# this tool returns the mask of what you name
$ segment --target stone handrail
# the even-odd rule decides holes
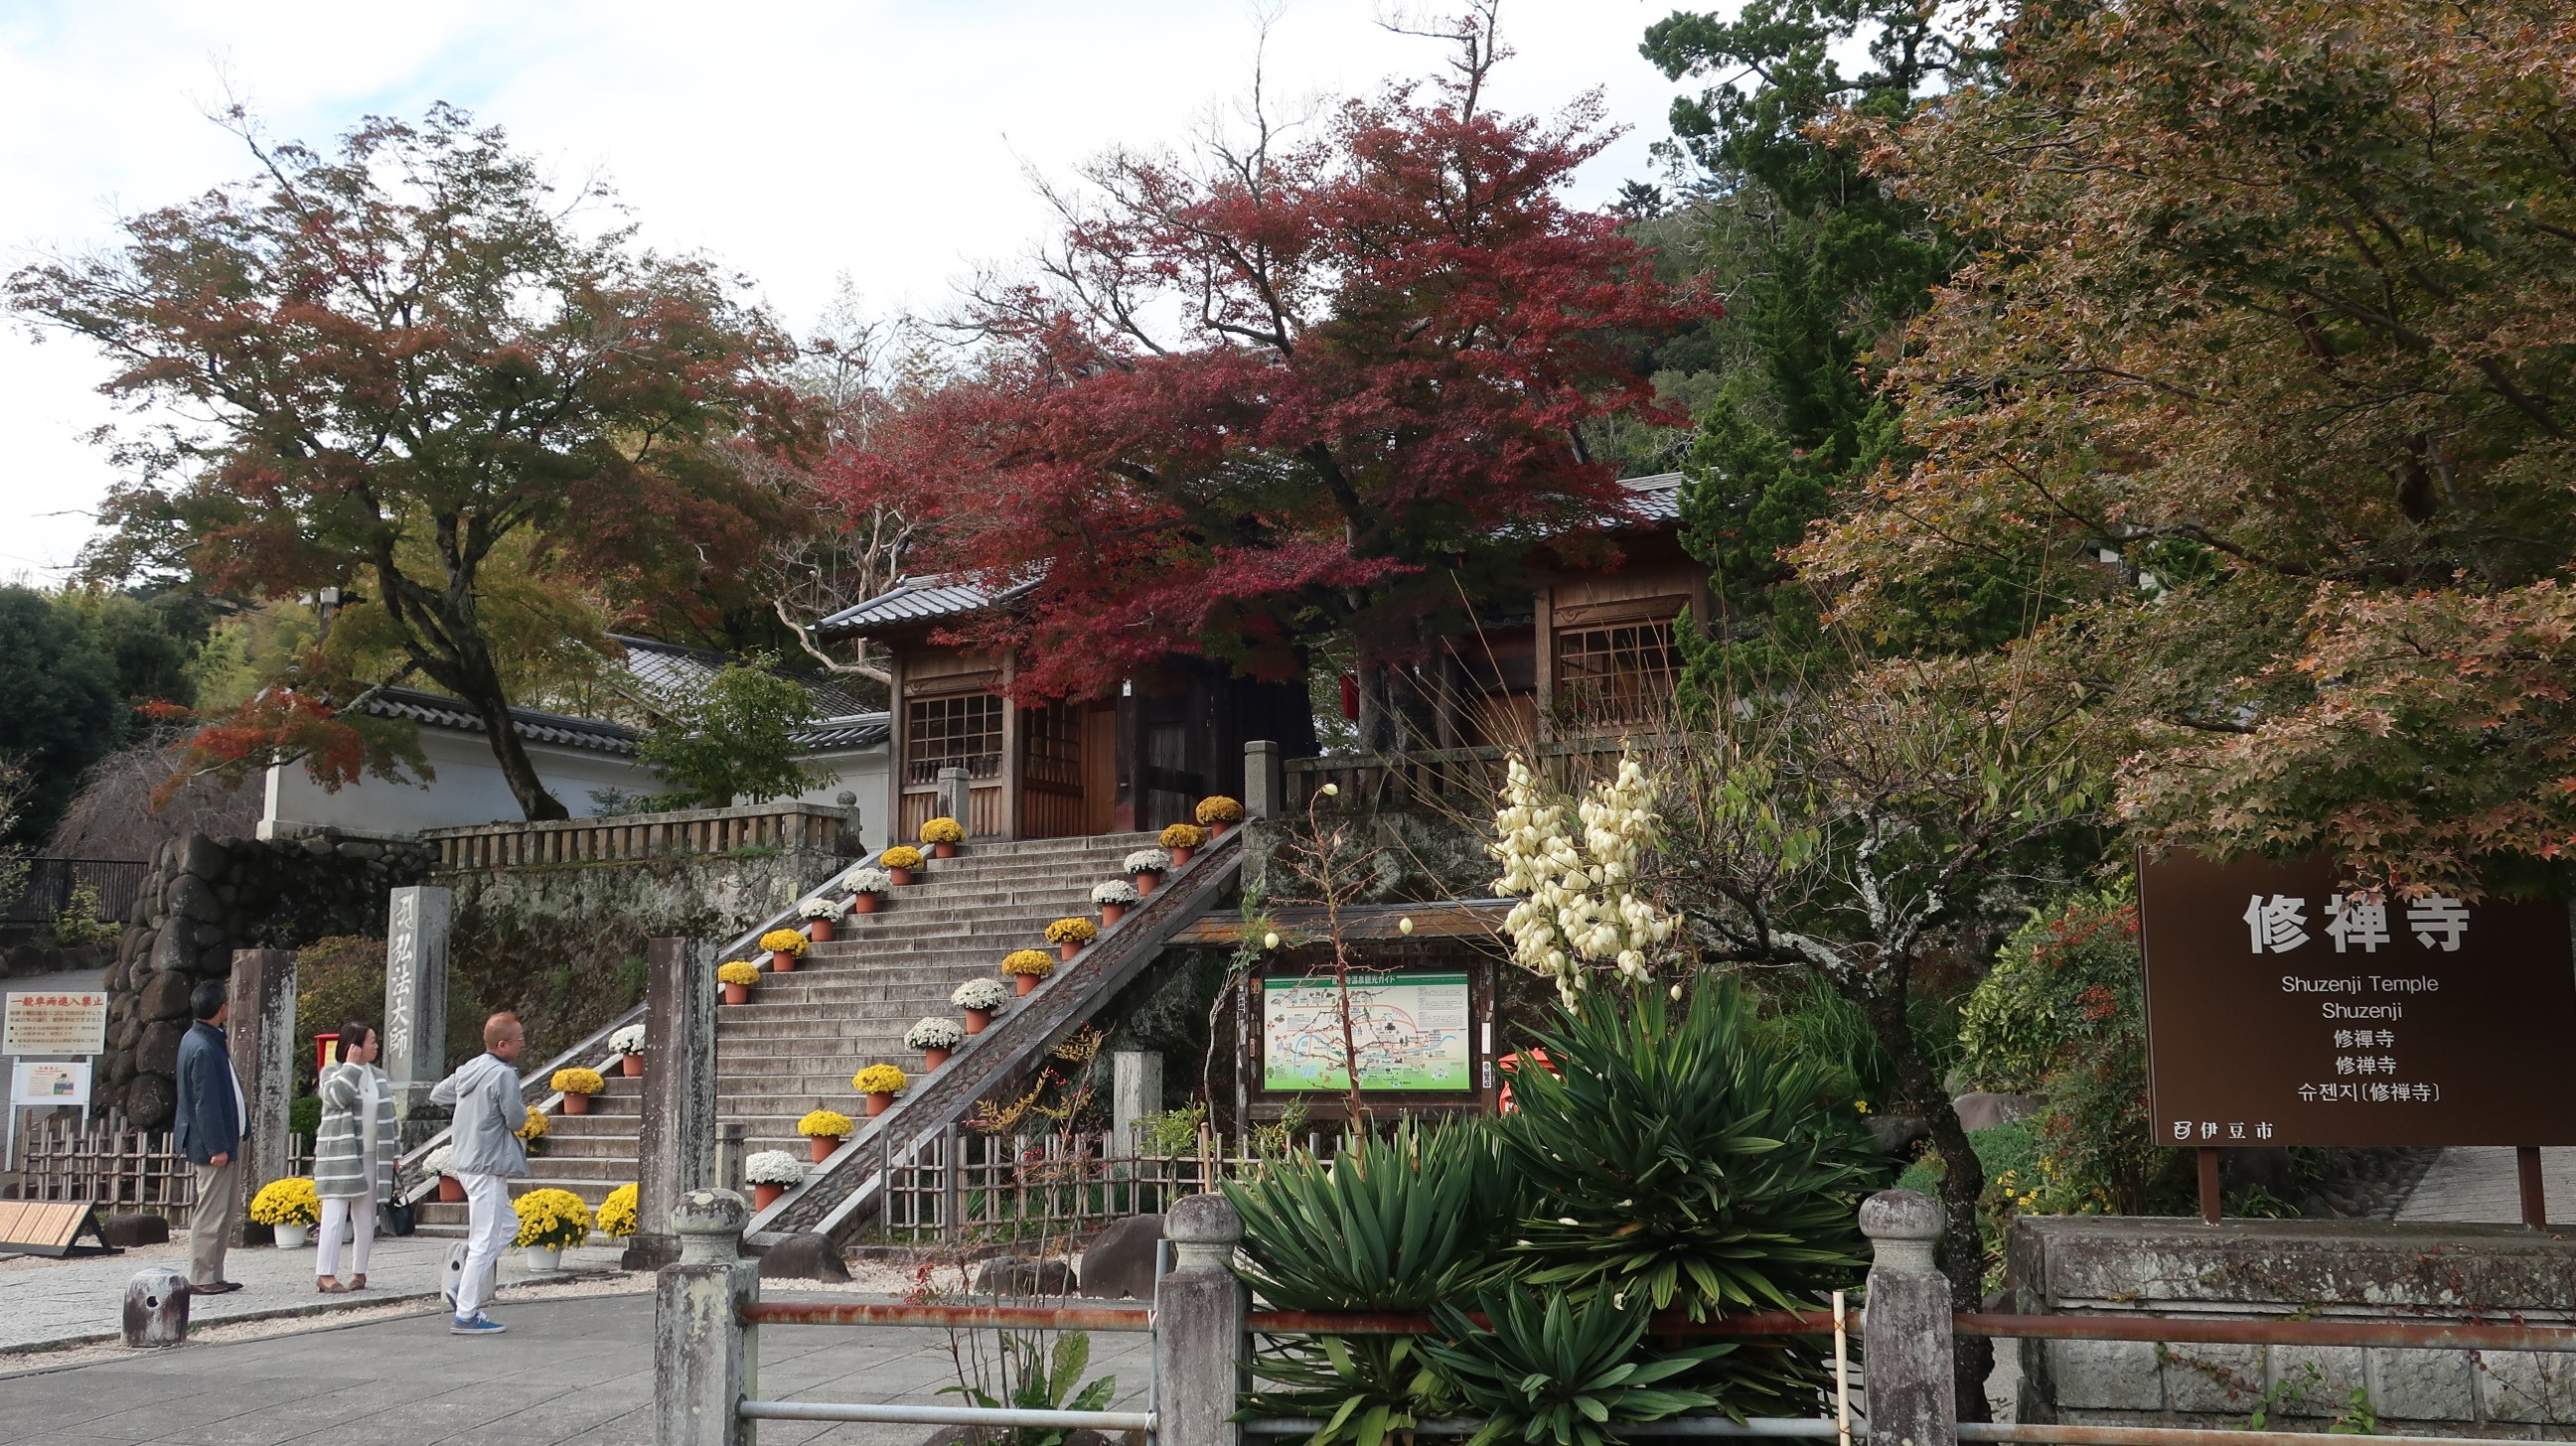
[[[817,1231],[838,1237],[882,1191],[881,1162],[890,1155],[901,1157],[1057,1044],[1158,954],[1165,943],[1195,920],[1242,871],[1247,827],[1236,827],[1213,841],[1067,964],[1062,966],[983,1032],[967,1038],[940,1069],[910,1089],[882,1114],[867,1120],[829,1158],[749,1223],[757,1242],[768,1245],[788,1233]]]
[[[1294,758],[1279,761],[1286,811],[1303,813],[1312,805],[1331,810],[1399,804],[1409,799],[1473,796],[1489,799],[1502,787],[1506,760],[1514,750],[1495,745],[1382,754],[1370,753]],[[1620,753],[1626,740],[1605,738],[1545,742],[1536,746],[1536,761]],[[1327,802],[1317,794],[1327,782],[1340,791]]]
[[[422,830],[420,837],[436,847],[438,871],[721,855],[748,848],[819,852],[854,858],[860,846],[847,809],[798,801],[744,806],[551,821],[518,821]]]

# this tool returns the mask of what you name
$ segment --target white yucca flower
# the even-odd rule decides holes
[[[1509,759],[1488,853],[1503,867],[1493,886],[1498,894],[1518,899],[1503,923],[1517,964],[1553,980],[1570,1007],[1594,965],[1607,963],[1629,980],[1643,982],[1652,976],[1647,951],[1669,942],[1677,920],[1631,888],[1661,826],[1653,805],[1657,789],[1653,779],[1633,756],[1624,756],[1613,779],[1596,783],[1572,810],[1580,831],[1570,826],[1565,806],[1547,802],[1528,763],[1515,754]]]

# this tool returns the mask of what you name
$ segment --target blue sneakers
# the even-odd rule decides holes
[[[468,1336],[485,1336],[503,1333],[507,1329],[503,1324],[490,1319],[478,1309],[472,1316],[458,1316],[451,1319],[450,1334]]]

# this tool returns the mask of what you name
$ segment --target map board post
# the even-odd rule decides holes
[[[1355,970],[1350,975],[1351,1034],[1358,1053],[1361,1092],[1473,1093],[1477,1088],[1472,1045],[1470,980],[1466,971],[1381,973]],[[1262,1088],[1266,1091],[1341,1091],[1349,1089],[1340,989],[1331,976],[1266,978],[1259,996],[1262,1022]]]
[[[2562,901],[2347,895],[2330,859],[2215,861],[2180,853],[2139,866],[2152,1127],[2160,1143],[2203,1149],[2262,1146],[2538,1146],[2576,1143],[2576,1077],[2563,1065],[2576,1029],[2576,956],[2571,956],[2569,907]],[[2210,1212],[2215,1156],[2203,1156],[2204,1216]]]

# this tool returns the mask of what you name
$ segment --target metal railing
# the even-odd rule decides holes
[[[85,884],[96,892],[98,902],[92,916],[97,923],[113,923],[125,920],[132,911],[149,865],[134,861],[39,857],[27,861],[28,874],[19,892],[5,901],[5,912],[0,912],[0,923],[46,923],[61,917],[69,907],[72,889]]]

